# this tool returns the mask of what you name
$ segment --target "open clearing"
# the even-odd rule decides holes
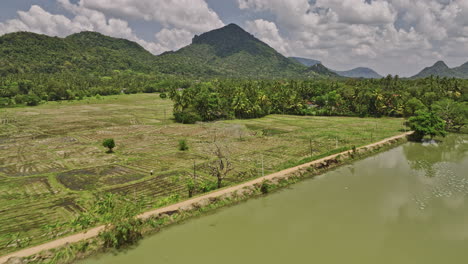
[[[75,102],[49,103],[36,107],[0,110],[0,224],[0,255],[17,250],[16,245],[8,245],[14,236],[29,237],[31,246],[65,234],[51,232],[46,226],[68,221],[83,209],[80,202],[91,196],[93,192],[111,192],[144,197],[149,208],[154,208],[158,200],[172,194],[179,194],[182,199],[188,197],[185,179],[193,173],[194,163],[199,181],[211,179],[205,165],[213,158],[214,142],[226,150],[233,163],[234,170],[224,184],[231,185],[284,169],[307,157],[321,155],[343,147],[360,146],[399,134],[404,130],[402,119],[380,118],[309,117],[273,115],[258,119],[223,121],[190,125],[175,124],[172,120],[172,101],[160,99],[158,94],[136,94],[104,97],[100,99],[87,99]],[[101,144],[104,138],[114,138],[117,145],[113,154],[106,154]],[[178,150],[179,139],[186,139],[190,149],[184,152]],[[150,175],[150,170],[154,170],[154,175]]]

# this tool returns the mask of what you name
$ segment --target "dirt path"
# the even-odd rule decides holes
[[[278,179],[286,177],[290,174],[314,165],[347,153],[348,151],[328,156],[321,159],[317,160],[284,170],[262,177],[253,180],[245,183],[223,189],[194,198],[165,207],[146,212],[137,217],[144,219],[160,214],[178,210],[185,207],[190,206],[206,199],[219,197],[223,195],[233,193],[247,187],[253,186],[266,180]],[[104,228],[104,226],[98,226],[87,231],[59,239],[53,241],[29,248],[28,248],[0,257],[0,263],[4,263],[9,259],[13,257],[27,257],[38,253],[42,251],[48,250],[66,245],[68,243],[73,243],[92,238],[97,236]],[[389,138],[383,140],[360,148],[358,149],[369,148],[381,145],[394,140],[403,138],[412,133],[411,131],[406,133]]]

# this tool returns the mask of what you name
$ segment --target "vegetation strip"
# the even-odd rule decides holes
[[[260,184],[265,181],[277,180],[287,178],[293,173],[306,169],[311,166],[322,164],[325,164],[329,161],[346,154],[350,153],[350,151],[345,151],[340,153],[332,155],[310,162],[255,179],[242,184],[230,187],[207,194],[178,203],[154,210],[143,213],[138,216],[141,219],[147,219],[151,217],[174,212],[186,207],[194,205],[204,200],[209,199],[217,198],[223,195],[234,193],[247,187],[251,187]],[[66,237],[40,245],[22,250],[0,257],[0,263],[6,263],[10,258],[27,257],[38,253],[42,251],[56,248],[68,244],[77,242],[95,237],[102,231],[104,230],[105,226],[98,226],[87,231]],[[373,148],[397,141],[410,135],[413,132],[409,132],[361,147],[352,151],[358,151],[362,150],[366,151]]]

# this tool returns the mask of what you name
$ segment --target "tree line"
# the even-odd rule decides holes
[[[169,96],[174,102],[174,116],[177,122],[186,123],[193,123],[199,121],[210,121],[222,119],[243,118],[256,118],[271,114],[282,114],[324,116],[395,117],[412,117],[419,111],[435,112],[446,121],[447,129],[459,131],[466,123],[468,112],[467,100],[468,80],[453,79],[433,77],[415,80],[404,80],[395,75],[380,79],[312,80],[214,80],[207,82],[191,83],[189,87],[181,87],[170,89]]]
[[[163,92],[174,87],[185,87],[185,80],[163,75],[147,74],[134,72],[130,70],[124,71],[115,70],[108,74],[104,75],[95,73],[83,74],[79,74],[71,72],[64,72],[56,74],[17,74],[0,77],[0,107],[9,107],[23,105],[34,106],[46,101],[75,100],[80,100],[86,97],[124,94]]]
[[[245,118],[256,118],[271,114],[314,115],[320,116],[401,117],[412,117],[419,111],[436,112],[445,122],[448,130],[458,131],[465,125],[467,117],[467,100],[468,80],[434,77],[412,80],[402,79],[397,76],[390,76],[380,79],[316,79],[294,80],[251,80],[229,79],[193,80],[174,76],[139,73],[129,70],[123,71],[115,70],[105,75],[94,73],[81,74],[70,72],[65,72],[54,74],[16,74],[0,77],[0,107],[9,107],[19,105],[35,106],[45,101],[78,100],[88,97],[120,94],[166,92],[174,102],[174,117],[177,122],[186,123],[194,123],[198,121],[212,121],[222,119]]]

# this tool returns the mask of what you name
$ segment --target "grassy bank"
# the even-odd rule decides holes
[[[187,180],[195,171],[199,185],[215,181],[206,165],[214,159],[213,151],[216,143],[224,148],[232,163],[233,170],[223,182],[223,186],[230,186],[356,146],[362,146],[398,134],[403,130],[402,119],[380,118],[312,117],[274,115],[259,119],[223,121],[190,125],[177,124],[172,121],[172,101],[162,99],[156,94],[138,94],[106,97],[73,102],[52,102],[36,107],[5,109],[0,110],[0,208],[0,255],[61,237],[80,230],[63,225],[87,209],[87,202],[96,193],[108,192],[129,195],[145,202],[145,211],[165,205],[170,197],[177,196],[179,201],[188,198]],[[117,145],[113,154],[107,154],[101,144],[104,138],[114,138]],[[180,151],[177,146],[180,139],[185,139],[189,147],[189,151]]]

